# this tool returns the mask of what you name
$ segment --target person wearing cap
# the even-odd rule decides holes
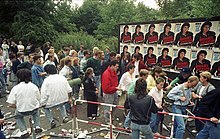
[[[179,32],[176,36],[176,38],[174,42],[174,45],[183,46],[190,46],[192,44],[193,40],[193,33],[189,31],[190,24],[187,22],[185,23],[181,26],[181,32]]]
[[[41,88],[43,81],[45,78],[45,77],[47,74],[44,70],[43,66],[42,65],[41,57],[40,55],[36,55],[33,57],[34,63],[34,64],[31,69],[32,79],[32,83],[33,83],[39,88]]]
[[[159,33],[155,32],[155,26],[156,25],[152,24],[149,26],[149,30],[147,34],[146,32],[145,39],[145,44],[157,44],[158,40],[158,34]]]
[[[201,31],[198,33],[196,35],[194,39],[193,45],[199,47],[209,47],[214,46],[215,40],[216,39],[215,32],[211,31],[210,30],[210,29],[212,25],[213,24],[209,21],[207,21],[203,23],[201,27]]]
[[[170,32],[171,28],[171,24],[169,23],[167,23],[164,27],[164,32],[161,33],[158,41],[159,44],[168,45],[172,45],[174,41],[174,34],[171,30]]]
[[[194,75],[197,75],[198,76],[201,72],[206,71],[210,71],[211,65],[209,60],[205,59],[207,54],[208,53],[204,50],[200,50],[197,55],[197,59],[193,60],[190,67],[190,70],[196,74]]]
[[[193,111],[197,117],[202,117],[201,113],[201,109],[199,104],[202,97],[204,97],[206,94],[215,89],[215,87],[210,83],[211,79],[211,75],[212,76],[210,72],[205,71],[205,72],[200,73],[200,81],[196,87],[195,86],[195,90],[193,94],[192,92],[193,96],[194,100],[195,98],[195,104],[193,108]],[[196,131],[199,132],[203,127],[204,126],[203,123],[196,119],[195,122],[196,127]]]
[[[168,55],[169,51],[169,49],[167,48],[163,48],[162,53],[162,55],[158,57],[158,59],[157,63],[161,64],[162,67],[167,68],[165,67],[170,67],[172,63],[172,57],[171,57]]]
[[[189,67],[190,63],[188,58],[185,57],[186,51],[185,49],[180,49],[178,53],[178,57],[175,58],[173,62],[172,68],[179,70],[185,67]]]
[[[135,33],[133,33],[132,38],[132,42],[136,44],[139,44],[144,42],[144,34],[145,33],[141,32],[141,26],[139,25],[137,25],[135,29]]]
[[[192,96],[192,88],[193,88],[198,84],[199,80],[197,76],[192,76],[188,78],[188,81],[175,87],[168,93],[167,97],[172,100],[174,101],[172,105],[172,112],[176,114],[179,114],[186,115],[186,109],[190,102],[190,100]],[[184,139],[183,138],[185,131],[185,125],[184,118],[179,116],[175,116],[174,123],[174,138],[180,139]]]
[[[211,121],[206,121],[203,129],[197,134],[196,139],[219,139],[220,135],[220,108],[219,110],[220,102],[220,88],[218,88],[211,91],[201,99],[200,104],[202,105],[202,109],[201,114],[202,114],[204,118],[209,118],[210,120]]]

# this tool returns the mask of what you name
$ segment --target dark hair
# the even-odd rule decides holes
[[[53,56],[52,55],[48,55],[48,58],[47,59],[53,58]]]
[[[49,64],[44,67],[45,72],[47,72],[47,74],[57,74],[57,70],[55,66],[51,64]]]
[[[130,71],[128,70],[132,69],[136,67],[132,64],[129,64],[127,67],[127,71]]]
[[[135,32],[137,32],[137,28],[141,28],[142,27],[138,24],[135,29]]]
[[[167,26],[169,26],[171,29],[171,25],[172,24],[168,23],[164,26],[164,33],[165,31]]]
[[[210,28],[212,25],[213,24],[209,21],[207,21],[203,23],[201,27],[201,32],[203,32],[203,28],[207,25],[209,25]]]
[[[116,55],[117,54],[113,51],[111,51],[109,55],[111,57],[115,57]]]
[[[201,54],[205,54],[206,57],[207,53],[205,50],[200,50],[197,55],[197,61],[199,58],[200,53]]]
[[[150,50],[154,51],[154,48],[153,47],[149,47],[147,51],[147,53],[148,55]]]
[[[138,46],[136,46],[134,50],[134,53],[136,53],[136,50],[139,49],[140,51],[140,47]]]
[[[110,66],[114,66],[119,63],[118,62],[117,60],[114,60],[110,62],[109,66],[112,67]]]
[[[125,29],[130,27],[127,26],[129,25],[125,25],[123,31],[124,33],[125,31]]]
[[[41,59],[41,56],[39,55],[34,55],[33,59],[35,63],[40,57]]]
[[[94,68],[88,67],[85,72],[85,77],[87,78],[89,74],[90,74],[95,71],[92,69]]]
[[[84,56],[88,55],[86,54],[90,55],[90,52],[87,50],[84,51]]]
[[[35,55],[36,54],[32,53],[28,55],[28,59],[29,58]]]
[[[162,51],[162,56],[164,52],[165,51],[169,52],[169,49],[167,48],[163,48]]]
[[[128,46],[126,45],[124,45],[123,50],[123,52],[126,47],[128,50]]]
[[[159,73],[159,74],[163,72],[162,68],[160,66],[156,66],[152,69],[151,74],[155,80],[155,73]]]
[[[190,24],[187,22],[185,22],[181,27],[181,34],[183,32],[183,28],[186,26],[190,27]]]
[[[186,55],[186,50],[184,49],[180,49],[178,53],[178,57],[179,59],[180,53],[184,52]]]
[[[70,63],[68,62],[72,62],[70,58],[66,58],[64,61],[64,64],[67,65]]]
[[[31,72],[31,70],[24,68],[20,69],[19,69],[16,74],[19,80],[19,82],[23,82],[27,83],[31,81],[32,77]]]
[[[150,33],[150,28],[153,27],[155,28],[155,25],[153,24],[152,23],[149,27],[149,31]]]
[[[17,57],[16,56],[14,53],[13,53],[9,53],[9,59],[11,60]]]
[[[140,55],[135,53],[135,54],[132,56],[138,60],[140,60]]]
[[[147,84],[146,80],[142,79],[144,78],[140,78],[136,81],[135,86],[135,94],[137,94],[137,99],[141,99],[145,97],[147,93],[146,88],[147,90]]]

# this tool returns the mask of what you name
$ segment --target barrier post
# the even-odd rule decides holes
[[[75,99],[74,104],[74,108],[75,116],[75,120],[76,132],[77,136],[79,133],[79,128],[78,124],[77,111],[77,101]]]
[[[173,137],[174,132],[173,134],[174,131],[174,122],[175,116],[173,114],[172,117],[171,122],[172,120],[171,125],[171,129],[170,138],[172,139]]]
[[[112,109],[113,109],[111,105],[110,107],[109,115],[110,125],[110,139],[113,139],[113,135],[111,134],[113,134],[112,123]]]

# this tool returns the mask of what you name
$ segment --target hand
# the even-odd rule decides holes
[[[181,102],[182,101],[186,101],[186,97],[180,97]]]
[[[4,122],[4,119],[0,119],[0,124],[1,126]]]
[[[168,90],[173,86],[169,85],[164,89]]]
[[[214,123],[219,123],[219,120],[217,118],[213,117],[209,119],[211,120],[210,121]]]
[[[68,98],[68,103],[71,104],[73,103],[71,102],[73,102],[71,98],[69,100]]]

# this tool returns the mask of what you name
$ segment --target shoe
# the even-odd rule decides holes
[[[42,132],[43,130],[40,128],[36,128],[35,130],[35,134],[36,132],[37,134]]]
[[[67,117],[66,116],[63,120],[63,123],[67,123],[69,121]]]
[[[100,117],[100,114],[97,114],[96,117]]]
[[[26,134],[21,135],[20,139],[21,137],[21,139],[25,139],[29,137],[31,135],[28,133],[24,133]]]
[[[94,118],[92,117],[88,117],[89,120],[92,120]]]
[[[56,124],[54,120],[51,122],[51,129],[56,127]]]
[[[96,117],[93,117],[92,120],[96,120]]]

